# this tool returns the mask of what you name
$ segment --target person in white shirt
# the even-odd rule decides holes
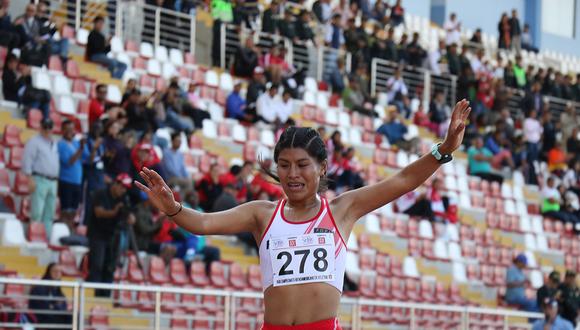
[[[525,119],[523,124],[524,138],[526,142],[528,155],[528,161],[531,165],[539,156],[539,145],[543,132],[543,128],[541,124],[537,118],[537,110],[532,110],[529,117]]]
[[[446,43],[447,45],[451,45],[453,43],[459,43],[460,39],[461,23],[457,20],[456,15],[455,13],[451,13],[449,20],[445,22],[443,28],[445,29],[446,33]]]
[[[256,106],[258,115],[260,116],[263,121],[270,123],[274,123],[277,117],[276,112],[277,105],[280,101],[279,100],[278,91],[279,87],[278,84],[272,84],[269,88],[267,93],[264,93],[258,97]]]
[[[411,113],[410,104],[408,97],[408,89],[403,79],[401,69],[397,68],[392,77],[388,79],[387,84],[386,82],[388,103],[391,104],[391,103],[395,105],[400,113],[405,113],[405,118],[409,118]]]
[[[278,104],[278,107],[275,109],[277,118],[278,119],[280,123],[284,123],[289,119],[293,112],[294,104],[291,96],[291,92],[288,90],[284,90],[282,97]]]
[[[477,52],[476,57],[473,58],[470,63],[472,69],[477,78],[478,77],[488,69],[484,66],[484,59],[483,61],[484,54],[484,50],[480,48]]]
[[[436,75],[440,75],[441,73],[440,63],[441,58],[445,56],[446,54],[446,48],[445,41],[441,40],[439,42],[439,47],[429,53],[429,63],[431,72]]]

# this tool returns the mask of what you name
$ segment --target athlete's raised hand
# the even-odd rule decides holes
[[[449,154],[456,150],[461,144],[463,140],[466,125],[466,121],[469,117],[471,109],[467,100],[464,99],[456,103],[451,116],[451,119],[446,137],[439,149],[442,154]]]
[[[135,185],[141,190],[146,193],[149,199],[155,207],[166,214],[173,214],[179,210],[179,204],[175,201],[174,196],[170,188],[161,177],[158,173],[145,167],[142,170],[139,174],[145,180],[146,186],[135,180]]]

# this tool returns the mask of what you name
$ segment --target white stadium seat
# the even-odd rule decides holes
[[[47,72],[42,70],[38,70],[37,72],[32,74],[33,82],[33,86],[39,89],[44,89],[50,91],[52,90],[50,77]]]
[[[266,146],[269,147],[274,147],[275,143],[275,138],[274,133],[270,130],[262,130],[260,133],[260,142]]]
[[[153,46],[151,43],[145,42],[141,42],[139,50],[140,56],[148,59],[152,58],[154,55],[154,51]]]
[[[162,70],[161,63],[155,59],[149,59],[147,63],[147,72],[149,75],[156,76],[161,76],[162,72]]]
[[[155,59],[163,63],[168,61],[169,57],[167,48],[164,46],[160,46],[162,45],[155,47]]]
[[[171,63],[178,67],[182,66],[184,63],[183,57],[183,53],[179,49],[171,48],[169,52],[169,59]]]
[[[452,271],[453,281],[456,282],[463,283],[467,282],[467,278],[465,265],[463,263],[459,262],[453,262],[452,265]]]
[[[66,76],[60,75],[55,75],[53,79],[53,85],[54,87],[52,91],[52,94],[57,95],[71,95],[71,84],[69,80]]]
[[[108,102],[116,104],[120,104],[122,100],[122,94],[118,86],[117,85],[109,84],[107,90],[107,96],[106,98]]]
[[[237,124],[233,126],[232,133],[233,140],[236,142],[242,143],[246,142],[247,136],[246,128],[243,125]]]
[[[208,119],[204,119],[202,123],[202,130],[203,136],[204,136],[210,139],[216,139],[218,136],[217,131],[217,127],[216,123],[212,120]]]
[[[114,54],[124,53],[124,49],[123,42],[118,36],[113,36],[110,43],[111,48],[111,52],[116,53]]]
[[[205,74],[205,84],[212,87],[218,87],[219,85],[219,78],[217,72],[216,72],[213,70],[208,70]]]
[[[377,233],[377,234],[381,232],[380,225],[380,221],[378,216],[372,213],[370,213],[365,216],[364,224],[365,224],[366,231],[369,233]]]
[[[233,90],[234,88],[234,82],[232,76],[228,73],[222,73],[220,76],[219,83],[219,87],[223,90],[229,92]]]
[[[56,246],[60,246],[62,245],[60,241],[61,238],[64,237],[70,236],[70,231],[68,227],[65,223],[59,222],[57,222],[53,224],[50,235],[49,242],[52,245]]]
[[[87,44],[88,40],[89,31],[83,28],[80,28],[77,32],[76,36],[76,40],[78,44],[83,45],[83,46]]]
[[[404,276],[411,277],[418,277],[420,276],[415,259],[412,257],[408,256],[404,258],[403,263],[403,272]]]
[[[428,220],[422,219],[424,220],[420,220],[419,225],[419,237],[425,239],[433,239],[434,237],[433,232],[433,228],[431,224]]]
[[[162,64],[162,72],[161,76],[165,79],[168,80],[174,77],[175,76],[177,76],[177,71],[175,67],[172,63],[166,62]]]
[[[3,223],[3,227],[1,231],[0,237],[2,245],[11,246],[21,246],[26,244],[26,241],[22,224],[19,220],[10,218],[11,219],[5,219]]]
[[[58,101],[58,111],[64,114],[74,115],[76,112],[76,108],[74,100],[69,96],[61,96]]]

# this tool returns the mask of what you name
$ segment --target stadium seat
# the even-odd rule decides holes
[[[359,281],[359,291],[362,296],[366,298],[373,298],[376,296],[375,289],[375,284],[376,276],[374,272],[366,271],[361,274]]]
[[[210,280],[206,274],[204,262],[195,261],[191,263],[190,274],[190,279],[192,284],[196,287],[204,288],[210,285]]]
[[[58,112],[59,112],[65,115],[75,115],[76,113],[77,107],[76,107],[73,99],[69,96],[62,96],[59,98],[58,105]]]
[[[140,43],[139,52],[140,56],[144,58],[149,59],[153,57],[154,56],[154,52],[153,45],[150,43],[146,42],[142,42]]]
[[[81,28],[77,30],[76,39],[77,44],[84,46],[86,45],[88,41],[89,31],[83,28]]]
[[[153,312],[155,309],[155,304],[152,293],[150,292],[143,291],[139,291],[137,294],[137,301],[139,305],[139,310],[143,312]]]
[[[215,122],[209,119],[204,119],[202,123],[203,127],[202,128],[202,132],[205,137],[209,139],[217,139],[218,135],[217,128],[217,126]]]
[[[161,308],[162,312],[167,313],[171,313],[178,308],[179,308],[179,304],[176,293],[170,292],[161,292]],[[170,288],[173,286],[170,284],[164,284],[163,287]]]
[[[66,69],[65,75],[71,79],[76,79],[81,77],[80,72],[80,70],[77,62],[71,59],[69,59],[66,64],[65,71]]]
[[[128,277],[129,281],[133,283],[144,283],[145,279],[144,271],[143,270],[139,265],[139,263],[137,259],[138,257],[133,254],[129,256]]]
[[[8,194],[10,191],[10,181],[9,174],[8,170],[4,169],[5,168],[0,168],[0,196],[4,196]],[[1,153],[3,151],[1,150],[0,150]]]
[[[108,329],[109,323],[109,318],[108,314],[109,312],[105,307],[101,306],[95,306],[91,308],[90,313],[89,320],[89,324],[91,327],[99,329],[99,330]]]
[[[404,276],[409,277],[418,277],[420,276],[416,263],[415,259],[412,257],[408,256],[404,258],[403,265],[403,272]]]
[[[169,274],[172,284],[176,286],[182,286],[189,283],[185,266],[182,260],[177,258],[175,258],[170,261],[170,267]]]
[[[167,62],[169,59],[168,49],[164,46],[160,45],[156,47],[155,46],[155,51],[154,55],[155,59],[162,63],[165,62]]]
[[[270,130],[262,130],[260,133],[260,142],[264,145],[271,148],[274,147],[275,143],[275,138],[274,133]]]
[[[180,309],[177,309],[172,312],[170,324],[170,328],[176,330],[186,330],[190,329],[189,324],[189,320],[188,320],[186,312]]]
[[[20,135],[22,130],[18,127],[14,125],[10,124],[8,124],[4,126],[4,130],[2,138],[2,143],[5,147],[22,146],[23,146]]]
[[[57,223],[53,223],[50,235],[49,242],[50,245],[56,247],[62,247],[62,245],[60,241],[61,238],[69,236],[71,234],[68,226],[64,223],[60,222],[55,222]]]
[[[18,195],[22,196],[30,194],[29,181],[29,177],[21,172],[17,172],[14,180],[12,192]]]
[[[0,243],[4,246],[22,246],[26,244],[26,240],[22,224],[19,220],[12,218],[4,219],[3,229],[0,234]]]
[[[243,290],[249,288],[247,277],[243,270],[239,264],[234,262],[230,265],[229,270],[229,286],[237,290]]]
[[[62,62],[59,56],[57,55],[53,55],[49,57],[48,68],[49,71],[54,73],[59,74],[63,73],[63,67]]]
[[[64,276],[81,277],[82,275],[78,268],[75,256],[70,250],[62,250],[59,255],[59,263],[61,267],[62,272]]]
[[[405,280],[405,292],[407,300],[414,302],[418,302],[420,297],[419,292],[419,281],[413,278],[409,278]]]
[[[467,281],[467,273],[464,264],[459,262],[453,262],[452,265],[452,271],[453,281],[461,283],[463,283]]]
[[[149,278],[152,283],[159,284],[167,283],[169,281],[169,277],[166,271],[165,262],[160,257],[156,256],[151,256],[149,262]]]
[[[399,277],[392,277],[391,279],[390,277],[391,295],[393,299],[393,300],[402,301],[406,300],[406,296],[405,292],[404,283]]]
[[[390,281],[387,277],[378,275],[380,276],[376,276],[375,287],[375,291],[377,299],[380,299],[389,300],[392,298],[391,291]]]
[[[171,48],[169,51],[169,61],[174,65],[177,67],[180,67],[184,65],[184,58],[183,54],[181,50],[175,48]]]
[[[56,75],[53,79],[52,86],[55,86],[54,87],[51,92],[54,95],[62,95],[67,96],[71,94],[71,84],[69,80],[66,76],[60,75]]]
[[[109,102],[115,104],[120,104],[122,100],[122,94],[118,86],[113,84],[109,84],[107,88],[107,94],[106,98],[107,102]]]
[[[257,265],[250,265],[248,269],[248,283],[250,288],[255,291],[259,291],[262,290],[262,275],[260,267]]]
[[[148,74],[153,76],[158,77],[162,75],[162,68],[161,64],[158,60],[154,59],[149,59],[147,62],[147,72]]]
[[[163,78],[168,80],[174,77],[175,76],[177,76],[178,72],[176,68],[172,63],[166,62],[161,64],[163,65],[162,66],[161,75]],[[159,88],[158,88],[158,90],[163,90]]]
[[[219,78],[219,85],[220,89],[225,90],[223,91],[229,92],[233,90],[234,88],[234,82],[232,76],[228,73],[222,73]]]

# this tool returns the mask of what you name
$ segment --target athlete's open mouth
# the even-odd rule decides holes
[[[301,183],[288,183],[288,185],[287,185],[290,190],[294,191],[302,189],[305,185]]]

